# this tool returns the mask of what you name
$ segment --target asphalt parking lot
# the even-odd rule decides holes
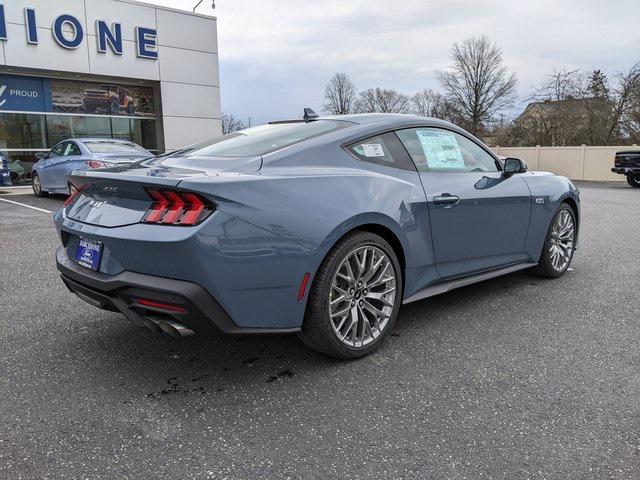
[[[404,307],[392,337],[378,353],[357,362],[337,362],[310,351],[293,336],[175,340],[133,327],[120,315],[99,311],[71,295],[59,280],[53,257],[58,241],[49,214],[0,201],[0,416],[0,479],[105,478],[324,479],[638,479],[640,473],[640,192],[623,184],[582,184],[582,242],[574,260],[574,270],[558,281],[542,280],[521,272]],[[61,198],[36,199],[27,194],[1,197],[50,210],[61,206]]]

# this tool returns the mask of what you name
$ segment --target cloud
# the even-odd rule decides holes
[[[217,10],[211,11],[206,0],[199,11],[216,15],[218,19],[223,109],[242,116],[253,116],[259,121],[298,115],[305,106],[321,109],[325,82],[337,71],[347,71],[359,88],[382,86],[412,92],[427,87],[438,88],[432,71],[447,67],[451,45],[469,36],[486,34],[502,47],[507,65],[519,75],[521,97],[529,96],[532,88],[556,67],[599,68],[609,72],[625,69],[640,60],[640,11],[635,0],[545,0],[521,2],[452,0],[445,2],[429,0],[319,0],[312,2],[297,0],[216,0]],[[182,0],[153,1],[189,10],[197,2]]]

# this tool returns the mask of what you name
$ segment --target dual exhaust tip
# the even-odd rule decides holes
[[[174,320],[155,316],[145,316],[142,321],[145,326],[151,330],[159,334],[164,333],[174,338],[179,338],[184,339],[195,335],[195,332],[184,325]]]

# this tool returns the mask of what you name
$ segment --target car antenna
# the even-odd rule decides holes
[[[313,109],[309,108],[304,108],[304,113],[303,120],[308,123],[309,122],[316,120],[320,117],[319,116]]]

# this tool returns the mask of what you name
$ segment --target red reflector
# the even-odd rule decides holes
[[[77,188],[73,186],[71,188],[71,193],[67,199],[65,201],[63,206],[66,207],[77,197],[80,192],[86,188],[87,188],[88,184],[86,184]]]
[[[309,281],[310,277],[310,273],[306,273],[303,278],[299,289],[298,296],[297,300],[299,301],[303,300],[304,297],[306,292],[307,285]]]
[[[185,308],[178,305],[161,302],[149,299],[137,299],[136,303],[141,306],[151,307],[165,310],[178,313],[186,313],[188,312]]]
[[[168,191],[167,192],[163,192],[163,194],[169,201],[169,207],[166,213],[162,219],[162,223],[167,224],[171,224],[176,223],[181,216],[183,212],[183,208],[185,204],[180,195],[174,192]]]

